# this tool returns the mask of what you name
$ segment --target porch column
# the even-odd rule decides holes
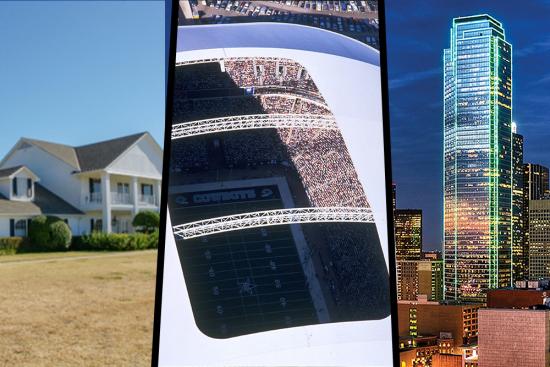
[[[161,193],[162,189],[161,182],[163,181],[159,180],[156,183],[156,195],[155,202],[156,206],[160,207],[161,197]]]
[[[111,198],[110,179],[110,175],[106,172],[102,174],[101,180],[102,202],[102,223],[103,231],[107,233],[112,233],[111,218],[112,215],[111,210]]]
[[[132,219],[138,213],[139,209],[138,210],[139,194],[138,179],[136,176],[132,176],[131,181],[132,189],[131,187],[132,195],[132,201],[133,205],[132,212]]]

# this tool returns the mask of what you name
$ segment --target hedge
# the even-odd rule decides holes
[[[142,233],[120,234],[114,233],[94,232],[90,235],[78,236],[73,237],[73,240],[70,249],[72,250],[103,251],[124,251],[158,248],[158,231],[154,232],[149,234]]]
[[[8,255],[17,253],[19,249],[24,243],[24,239],[21,237],[0,237],[0,255]]]

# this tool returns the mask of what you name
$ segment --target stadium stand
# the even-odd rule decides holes
[[[368,207],[369,205],[343,138],[339,130],[301,127],[278,127],[209,133],[172,140],[171,172],[194,177],[197,183],[203,183],[214,177],[230,177],[232,181],[250,178],[250,172],[259,172],[254,178],[258,178],[263,169],[274,169],[285,174],[287,180],[298,184],[289,184],[293,198],[313,207]],[[299,63],[283,58],[231,58],[216,61],[177,66],[176,71],[173,118],[174,124],[212,118],[272,114],[290,114],[333,116],[309,74]],[[330,319],[342,321],[384,317],[388,312],[387,272],[375,224],[358,223],[302,224],[307,245],[323,264],[313,276],[325,281],[333,306]],[[269,242],[264,234],[248,230],[240,230],[230,234],[206,237],[207,243],[197,239],[180,242],[179,248],[182,264],[192,264],[193,260],[187,251],[202,251],[206,243],[216,244],[218,251],[226,251],[229,241],[231,248],[248,248],[262,255],[263,246],[281,246],[289,260],[297,261],[292,237],[286,225],[277,230],[284,234],[285,240]],[[236,321],[215,322],[204,316],[213,329],[223,326],[223,332],[218,330],[213,335],[225,337],[269,329],[269,325],[294,325],[315,323],[311,300],[303,295],[293,312],[279,313],[284,319],[274,321],[268,318],[260,325],[253,325],[253,318],[247,319],[247,326]],[[220,216],[222,210],[252,210],[252,203],[231,203],[197,210],[208,217]],[[254,285],[260,279],[239,277],[239,281]],[[307,281],[301,278],[295,288],[308,290]],[[197,276],[197,284],[205,284],[213,279]],[[284,294],[285,305],[276,305],[285,309],[288,296]],[[264,209],[274,209],[266,201]],[[182,224],[174,216],[173,225]],[[279,281],[280,277],[275,275],[271,282]],[[226,313],[230,304],[222,305]],[[250,243],[244,240],[259,237]],[[244,314],[236,314],[235,321]]]

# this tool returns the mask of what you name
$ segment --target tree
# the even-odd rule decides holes
[[[148,210],[137,213],[132,222],[132,224],[137,231],[146,233],[150,233],[158,229],[160,222],[160,216],[158,212]]]
[[[72,235],[71,231],[69,227],[65,222],[61,221],[56,221],[51,224],[49,228],[50,230],[50,243],[53,248],[58,249],[62,248],[64,249],[68,249],[71,243]]]
[[[50,239],[49,229],[48,228],[47,217],[43,215],[40,215],[33,218],[30,223],[28,233],[30,241],[33,247],[40,247],[41,245],[49,243]]]

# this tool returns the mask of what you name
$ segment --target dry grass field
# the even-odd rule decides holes
[[[0,256],[0,366],[150,366],[156,261],[156,250],[131,252],[107,252],[103,253],[79,252]]]

